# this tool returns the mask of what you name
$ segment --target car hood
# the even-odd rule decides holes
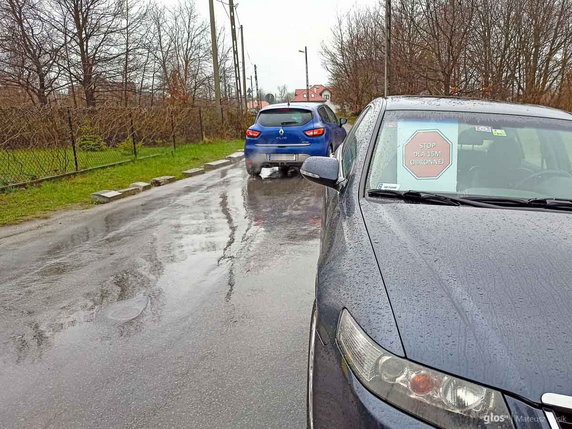
[[[538,403],[543,393],[549,392],[572,395],[572,257],[572,213],[564,213],[424,205],[397,202],[362,200],[362,211],[394,313],[407,358],[425,365],[478,382]],[[382,328],[369,321],[365,331],[376,332]]]

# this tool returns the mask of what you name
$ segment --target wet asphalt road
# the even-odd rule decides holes
[[[322,189],[298,177],[278,177],[277,171],[264,179],[249,179],[242,164],[147,192],[126,200],[80,212],[72,212],[35,224],[0,230],[0,428],[305,428],[306,351],[318,247]]]

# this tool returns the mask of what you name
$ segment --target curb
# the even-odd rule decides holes
[[[204,168],[194,168],[182,172],[187,178],[190,177],[192,177],[206,173]]]
[[[227,166],[232,164],[231,160],[225,159],[221,159],[223,160],[219,160],[207,163],[204,164],[204,170],[209,171]]]
[[[98,204],[104,204],[135,195],[153,188],[163,186],[177,181],[176,176],[162,176],[151,179],[150,183],[144,182],[135,182],[130,184],[128,188],[120,190],[104,190],[91,194],[92,200]],[[186,170],[181,173],[187,178],[197,176],[205,173],[205,172],[214,170],[234,164],[244,159],[244,151],[238,151],[229,155],[223,159],[205,163],[203,167]]]
[[[129,188],[139,188],[141,192],[148,190],[152,188],[152,186],[150,183],[142,182],[135,182],[131,184],[130,183]]]
[[[153,178],[151,181],[151,185],[156,186],[154,187],[163,186],[167,184],[175,182],[177,180],[175,176],[159,176],[161,177]]]
[[[245,158],[244,152],[236,152],[226,157],[225,159],[229,160],[233,163],[236,163],[240,161]]]

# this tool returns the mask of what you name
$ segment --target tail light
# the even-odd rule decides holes
[[[246,135],[247,137],[256,138],[260,136],[261,133],[262,132],[250,129],[248,129],[246,130]]]
[[[304,131],[305,134],[310,137],[314,137],[321,136],[325,133],[325,129],[323,128],[315,128],[317,129],[312,129]]]

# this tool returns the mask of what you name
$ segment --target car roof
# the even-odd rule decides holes
[[[384,99],[387,101],[386,110],[418,110],[449,111],[479,113],[483,113],[516,115],[557,119],[572,120],[572,114],[558,109],[537,105],[515,103],[456,97],[416,96],[390,96]]]
[[[272,104],[261,109],[260,110],[261,112],[267,110],[275,109],[280,108],[299,108],[311,110],[316,110],[325,103],[310,103],[294,102],[292,103],[284,103]]]

